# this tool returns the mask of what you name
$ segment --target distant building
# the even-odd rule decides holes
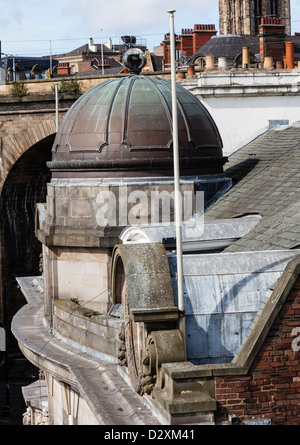
[[[210,68],[214,67],[222,59],[226,59],[226,63],[222,62],[224,67],[228,66],[238,68],[252,68],[262,66],[268,61],[270,67],[278,68],[287,67],[286,63],[287,51],[293,61],[289,68],[294,68],[300,60],[300,37],[298,33],[293,36],[285,35],[285,27],[282,19],[268,17],[262,18],[258,27],[259,35],[239,34],[223,34],[214,36],[210,39],[188,59],[188,63],[193,64],[202,69],[206,67],[206,57],[209,56],[212,60]],[[248,59],[243,61],[243,52],[246,47],[248,51]]]
[[[275,19],[281,19],[284,25],[286,35],[290,35],[291,31],[290,6],[290,0],[219,0],[219,29],[220,35],[230,34],[259,35],[259,28],[262,18],[269,17]]]
[[[51,70],[51,66],[57,65],[57,60],[49,57],[51,56],[43,57],[27,57],[11,56],[7,56],[2,59],[2,67],[6,72],[6,80],[10,81],[15,80],[19,80],[42,79],[46,77],[46,73]]]
[[[106,44],[94,44],[93,40],[91,37],[88,43],[67,53],[57,55],[56,57],[58,61],[57,71],[57,75],[62,75],[64,76],[69,75],[93,73],[101,74],[103,68],[106,74],[108,71],[113,74],[116,74],[123,71],[123,67],[120,61],[120,48],[113,48],[111,40]]]
[[[143,51],[146,51],[146,42],[134,36],[123,36],[121,45],[113,45],[112,40],[110,38],[106,44],[95,44],[92,38],[90,38],[88,43],[65,54],[56,55],[58,62],[57,71],[57,75],[61,76],[70,75],[81,75],[118,74],[124,71],[124,67],[122,61],[122,57],[128,48],[139,48]]]
[[[217,32],[214,24],[195,24],[193,30],[192,28],[182,29],[180,35],[176,35],[175,44],[175,49],[176,53],[175,57],[180,65],[185,65],[189,57],[190,57],[194,54],[214,36],[216,36]],[[170,47],[170,36],[168,32],[164,37],[162,44],[161,42],[162,52],[162,66],[165,71],[171,68]],[[156,55],[158,53],[157,48],[155,51]]]

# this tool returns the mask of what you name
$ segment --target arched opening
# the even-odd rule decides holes
[[[2,308],[1,321],[6,330],[11,352],[18,349],[15,338],[10,331],[11,321],[16,312],[27,302],[17,285],[16,277],[41,275],[39,267],[42,246],[35,236],[34,229],[34,220],[35,204],[39,202],[45,202],[46,196],[46,186],[50,179],[50,172],[46,165],[47,161],[51,160],[51,150],[55,135],[53,134],[40,141],[25,152],[12,167],[7,177],[3,187],[0,199],[1,231],[1,261],[2,283]]]
[[[278,0],[270,0],[270,14],[272,17],[276,17],[277,19],[278,15]]]
[[[262,11],[262,0],[255,0],[254,3],[254,8],[255,26],[255,33],[258,34],[259,32],[259,26],[261,22],[261,17],[263,16]]]
[[[242,68],[243,66],[243,54],[241,51],[235,58],[234,62],[238,68],[239,67]],[[254,67],[258,62],[257,57],[251,52],[249,52],[250,62],[250,67]]]

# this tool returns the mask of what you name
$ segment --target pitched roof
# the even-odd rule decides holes
[[[192,59],[198,56],[204,56],[212,54],[214,55],[216,59],[220,57],[225,57],[229,62],[233,62],[240,53],[241,55],[244,46],[249,47],[250,53],[255,55],[259,55],[260,51],[259,42],[259,36],[235,35],[218,35],[214,36],[194,54],[191,58]],[[294,42],[294,46],[295,58],[296,60],[300,59],[300,35],[294,36],[285,36],[285,42]]]
[[[233,187],[214,204],[205,214],[205,219],[235,218],[251,214],[259,214],[263,217],[258,224],[246,235],[226,249],[226,251],[240,251],[293,249],[300,246],[300,227],[299,223],[300,211],[300,122],[287,127],[278,127],[268,131],[229,157],[229,161],[225,170],[225,175],[233,179]]]
[[[222,57],[226,57],[230,61],[234,61],[237,55],[242,53],[243,46],[248,46],[251,53],[255,54],[259,54],[259,42],[258,37],[254,36],[230,35],[222,35],[218,36],[214,36],[191,57],[194,58],[199,55],[202,56],[213,54],[217,58]]]
[[[109,67],[105,67],[104,72],[105,75],[110,75],[123,73],[124,67],[121,62],[118,61],[112,57],[105,57],[107,58],[105,59],[109,61]],[[97,76],[99,76],[99,73],[103,73],[102,72],[101,68],[97,69],[95,69],[91,67],[91,71],[90,72],[76,73],[76,77]]]
[[[75,49],[70,51],[68,54],[79,53],[87,53],[89,52],[97,54],[97,53],[101,53],[102,49],[102,45],[100,44],[94,44],[94,45],[96,48],[96,52],[90,50],[89,44],[85,44]],[[103,46],[103,52],[109,52],[110,50],[104,43]]]

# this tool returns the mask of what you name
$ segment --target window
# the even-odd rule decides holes
[[[272,129],[278,126],[283,125],[289,125],[289,120],[269,120],[269,129]]]

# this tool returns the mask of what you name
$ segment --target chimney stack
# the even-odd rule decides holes
[[[93,39],[94,38],[89,38],[89,50],[93,52],[97,52],[97,48],[95,44],[94,46]]]
[[[295,67],[294,47],[294,43],[292,42],[286,42],[286,60],[285,58],[286,69],[294,69]]]

